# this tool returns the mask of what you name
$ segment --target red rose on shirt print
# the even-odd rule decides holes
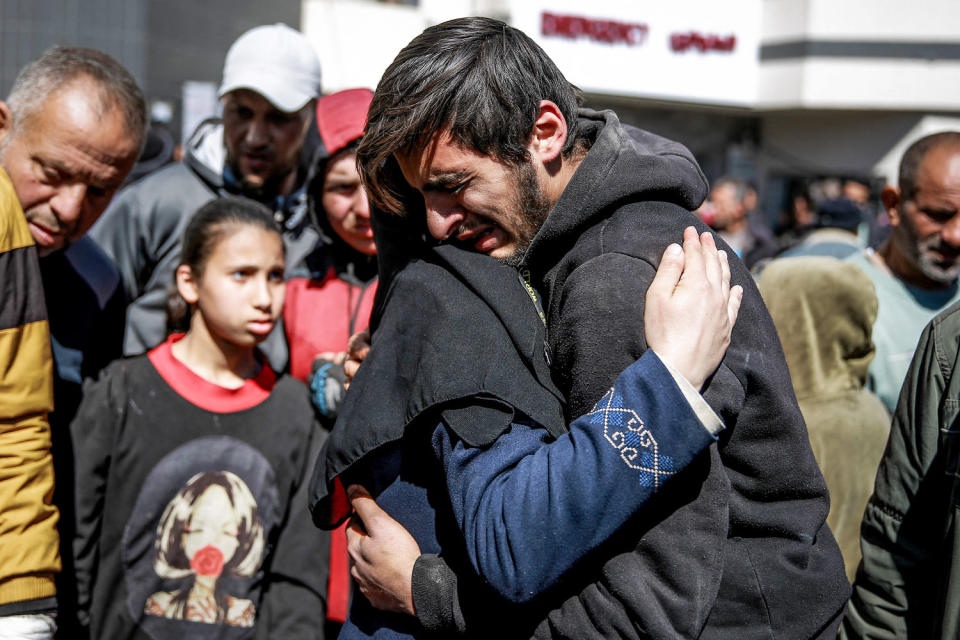
[[[215,546],[211,545],[207,545],[196,552],[194,556],[190,562],[190,566],[198,575],[216,577],[220,575],[223,569],[224,561],[222,552]]]

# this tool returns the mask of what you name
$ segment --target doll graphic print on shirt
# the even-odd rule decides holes
[[[152,638],[159,640],[170,638],[246,638],[252,634],[263,575],[262,567],[268,543],[265,532],[273,529],[281,519],[273,473],[265,458],[249,445],[233,438],[220,436],[195,439],[172,451],[157,464],[147,478],[124,532],[123,546],[129,613]]]
[[[251,576],[259,566],[263,555],[264,539],[256,502],[245,483],[230,471],[197,473],[177,494],[165,510],[157,530],[154,569],[159,576],[166,578],[192,578],[192,585],[175,591],[161,591],[149,596],[144,609],[146,614],[206,623],[223,623],[234,626],[253,627],[255,608],[252,601],[244,598],[236,598],[218,589],[221,575]]]

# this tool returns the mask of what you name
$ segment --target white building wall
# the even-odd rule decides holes
[[[960,32],[960,4],[951,0],[763,0],[763,40],[765,44],[806,39],[835,40],[863,40],[956,42]]]
[[[808,37],[819,39],[868,39],[911,42],[928,41],[956,42],[960,34],[960,3],[950,0],[765,0],[769,3],[800,3],[808,5]]]
[[[948,50],[938,46],[960,44],[960,2],[948,0],[764,0],[758,100],[754,106],[759,109],[825,108],[954,111],[960,109],[960,62],[954,48],[953,58],[938,59],[938,53]],[[771,48],[791,46],[808,54],[785,58],[768,58]],[[832,45],[833,54],[824,55],[822,44]]]
[[[955,111],[960,107],[960,61],[845,58],[807,58],[769,61],[761,64],[759,74],[759,95],[754,107],[759,110],[794,109],[896,110]]]

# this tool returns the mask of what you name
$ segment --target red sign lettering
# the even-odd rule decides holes
[[[644,23],[629,23],[610,20],[593,19],[577,16],[555,14],[543,11],[541,23],[541,33],[545,36],[554,36],[572,39],[585,38],[607,44],[625,44],[629,46],[639,46],[643,44],[650,28]]]
[[[724,37],[712,34],[706,35],[694,31],[687,33],[675,33],[670,36],[670,43],[671,49],[675,52],[685,52],[692,48],[702,52],[712,51],[731,52],[735,49],[736,43],[736,35],[731,35]]]

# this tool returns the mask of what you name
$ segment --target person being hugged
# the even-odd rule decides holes
[[[90,383],[73,425],[77,478],[77,534],[74,543],[82,619],[87,622],[91,637],[177,639],[196,637],[260,637],[315,638],[324,621],[329,536],[313,527],[306,509],[306,472],[325,438],[302,382],[274,373],[257,349],[279,320],[285,300],[284,249],[280,231],[267,208],[246,198],[216,198],[199,209],[186,227],[168,320],[170,328],[183,328],[146,355],[114,362],[98,381]]]

